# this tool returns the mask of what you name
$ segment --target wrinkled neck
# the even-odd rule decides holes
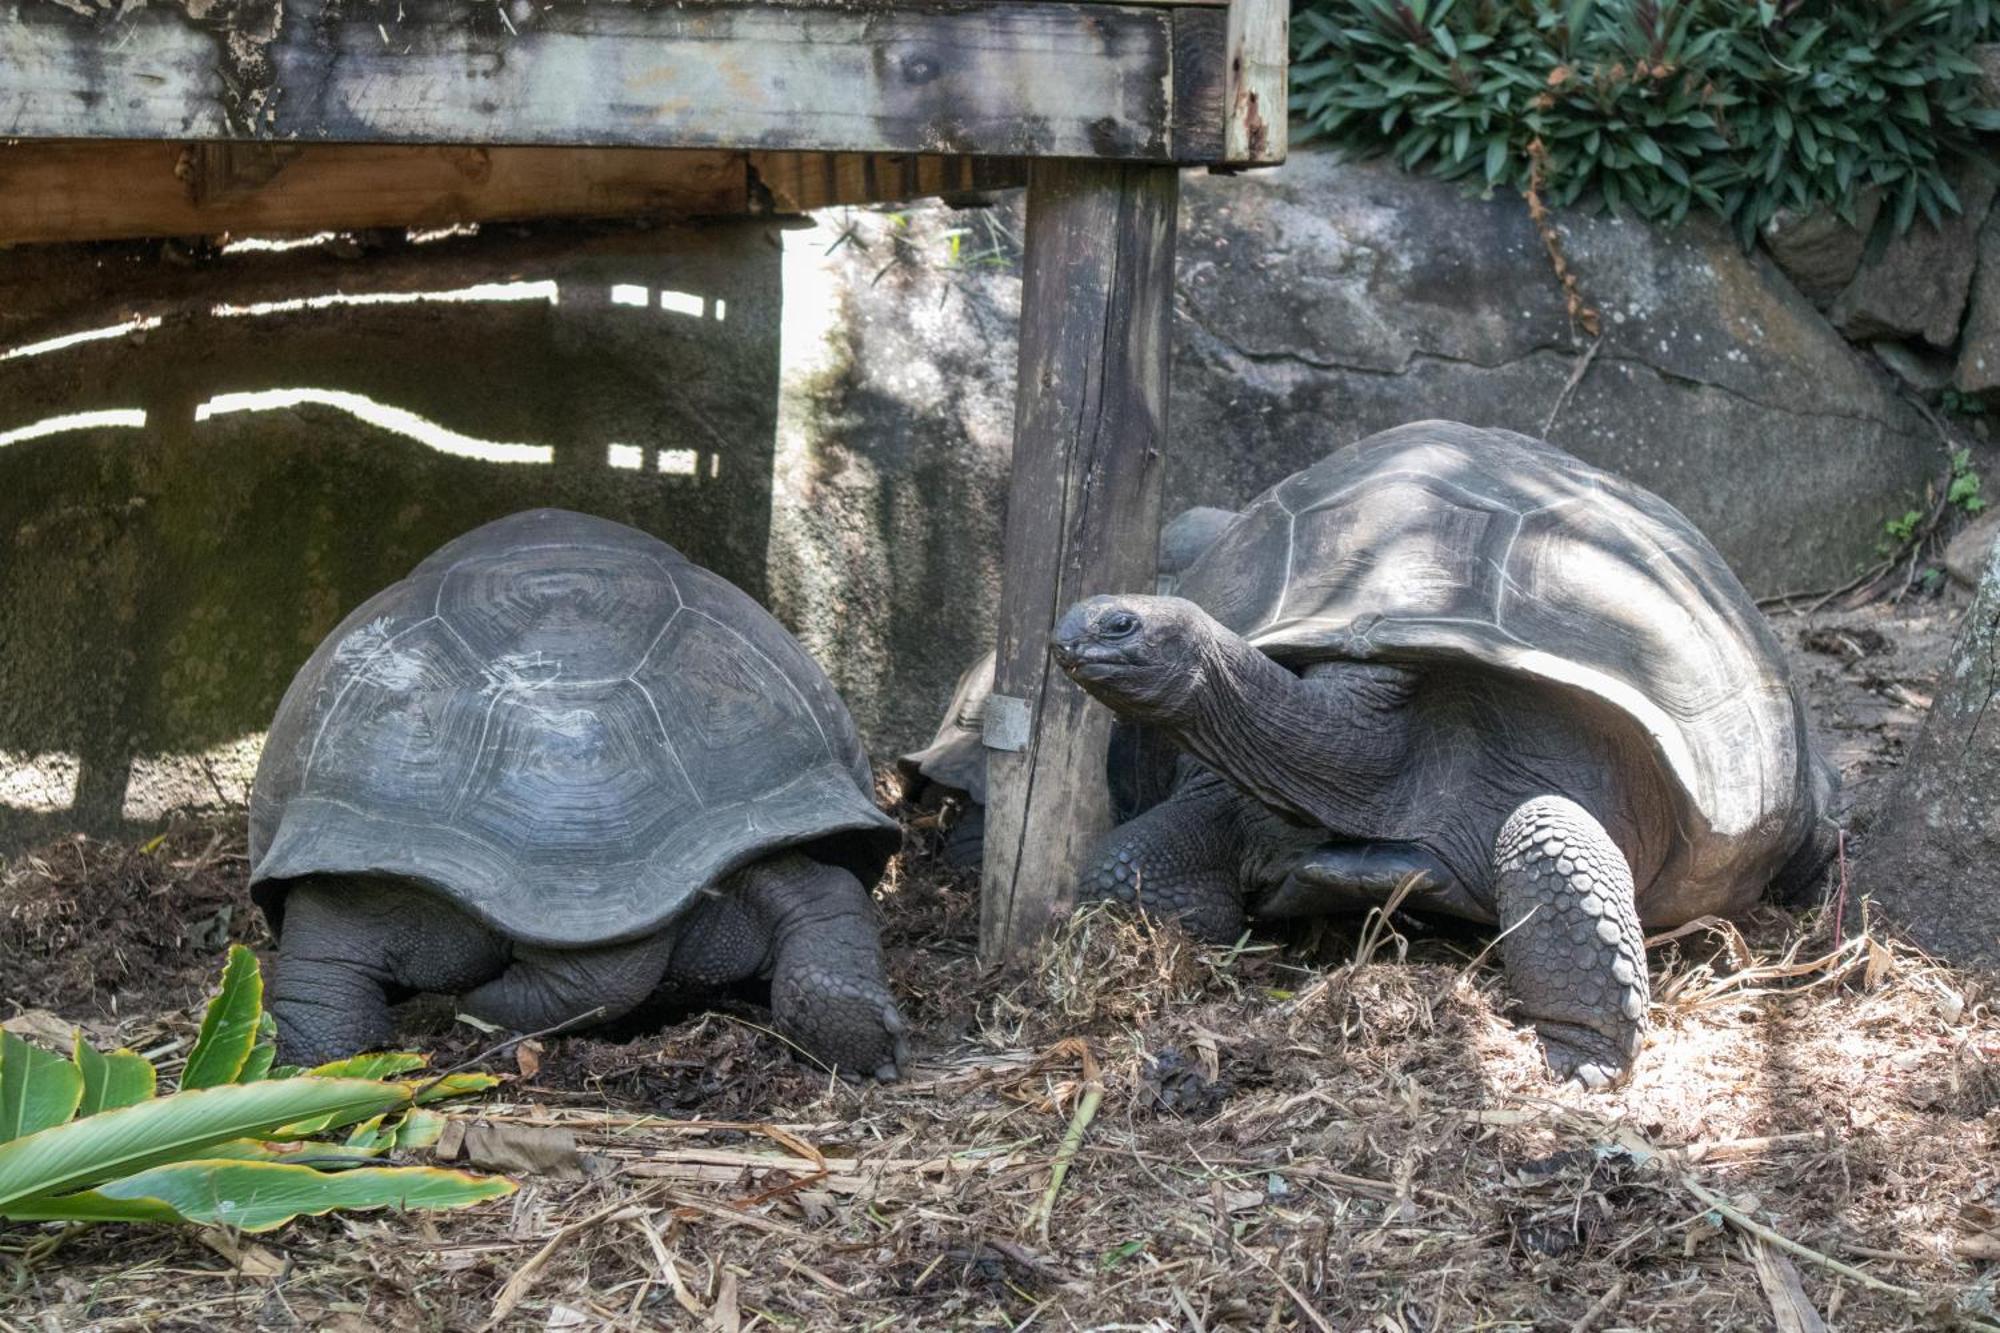
[[[1301,678],[1234,634],[1222,634],[1206,648],[1202,682],[1185,717],[1175,728],[1175,740],[1217,773],[1282,815],[1354,837],[1386,836],[1385,806],[1393,798],[1389,789],[1406,750],[1404,673],[1361,665]]]

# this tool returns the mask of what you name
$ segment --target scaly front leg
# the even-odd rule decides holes
[[[1501,828],[1494,853],[1501,954],[1513,996],[1537,1030],[1552,1069],[1596,1089],[1624,1077],[1639,1048],[1649,1001],[1643,937],[1636,906],[1633,878],[1627,860],[1593,815],[1571,800],[1548,795],[1521,804]]]

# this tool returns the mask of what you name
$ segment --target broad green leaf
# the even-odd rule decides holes
[[[415,1105],[428,1105],[451,1098],[489,1089],[498,1085],[499,1079],[493,1075],[478,1073],[458,1073],[443,1076],[433,1081],[410,1081],[399,1085],[410,1089]]]
[[[391,1146],[399,1151],[413,1151],[431,1147],[441,1138],[447,1123],[445,1116],[418,1109],[411,1109],[393,1126]]]
[[[264,1080],[268,1075],[275,1057],[276,1046],[270,1042],[258,1041],[252,1048],[242,1067],[233,1081],[237,1083],[251,1083]]]
[[[75,1065],[12,1034],[0,1029],[0,1145],[64,1123],[76,1113],[83,1091],[83,1077]]]
[[[320,1214],[337,1209],[454,1209],[505,1196],[517,1188],[511,1180],[431,1167],[368,1167],[329,1173],[287,1163],[214,1161],[194,1161],[162,1166],[100,1186],[94,1193],[110,1200],[152,1199],[164,1203],[190,1221],[225,1225],[247,1233],[271,1230],[298,1216]]]
[[[413,1109],[396,1118],[376,1117],[357,1126],[350,1132],[343,1147],[357,1152],[375,1154],[391,1150],[410,1151],[432,1146],[442,1135],[446,1122],[444,1117],[428,1111]]]
[[[243,1068],[257,1039],[262,1010],[263,985],[254,953],[242,945],[231,945],[219,992],[211,1001],[179,1082],[182,1090],[205,1089],[233,1083]]]
[[[114,1180],[146,1168],[199,1155],[206,1147],[238,1138],[261,1137],[304,1118],[335,1115],[361,1119],[407,1103],[408,1091],[394,1085],[364,1080],[298,1079],[224,1086],[153,1099],[50,1128],[0,1145],[0,1217],[12,1203],[39,1195],[62,1194]]]
[[[83,1084],[78,1116],[88,1116],[130,1105],[152,1098],[156,1090],[157,1075],[152,1065],[135,1052],[123,1048],[106,1054],[98,1052],[86,1042],[79,1030],[75,1038],[74,1060],[82,1075]]]
[[[41,1197],[22,1200],[5,1208],[3,1215],[10,1220],[24,1222],[52,1221],[80,1223],[114,1222],[182,1223],[187,1220],[169,1205],[153,1199],[111,1199],[89,1192],[61,1197]]]
[[[323,1064],[306,1071],[310,1076],[321,1077],[382,1079],[426,1067],[429,1058],[422,1054],[406,1052],[371,1052]]]
[[[380,1115],[370,1118],[352,1127],[345,1141],[345,1145],[352,1148],[371,1148],[386,1144],[390,1136],[382,1129],[387,1116]]]

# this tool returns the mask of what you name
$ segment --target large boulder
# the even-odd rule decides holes
[[[2000,178],[1983,165],[1973,164],[1960,174],[1954,186],[1964,211],[1945,218],[1939,227],[1921,221],[1887,243],[1878,257],[1865,262],[1831,307],[1831,319],[1852,339],[1921,337],[1937,348],[1949,348],[1957,342],[1961,316],[1965,311],[1978,253],[1978,235],[1993,201]]]
[[[1941,462],[1934,436],[1872,360],[1855,351],[1763,256],[1746,256],[1721,228],[1696,219],[1668,233],[1615,216],[1564,214],[1558,229],[1585,298],[1602,311],[1604,344],[1545,432],[1589,340],[1573,329],[1541,241],[1518,197],[1469,198],[1460,187],[1305,150],[1281,169],[1190,185],[1184,221],[1167,504],[1238,503],[1337,445],[1417,417],[1444,417],[1538,434],[1657,491],[1690,515],[1758,594],[1838,582],[1871,558],[1885,518],[1903,510]]]
[[[1858,271],[1881,204],[1879,189],[1862,190],[1855,199],[1855,218],[1851,224],[1826,207],[1800,213],[1785,209],[1765,227],[1761,243],[1801,292],[1824,311],[1838,297]]]
[[[1989,706],[2000,687],[2000,546],[1989,546],[1974,601],[1939,682],[1939,691],[1888,802],[1862,850],[1856,882],[1890,920],[1931,953],[1954,965],[2000,968],[2000,741],[1986,726],[2000,727],[2000,711]]]
[[[1980,232],[1977,266],[1955,374],[1955,386],[1961,392],[1980,395],[1992,403],[2000,404],[2000,209],[1995,209]]]

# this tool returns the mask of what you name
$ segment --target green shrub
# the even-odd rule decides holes
[[[1315,131],[1364,154],[1389,154],[1402,168],[1519,190],[1535,185],[1551,206],[1588,198],[1671,223],[1698,205],[1731,222],[1746,247],[1779,209],[1830,204],[1851,220],[1858,191],[1873,185],[1883,190],[1885,225],[1900,233],[1921,213],[1934,223],[1961,207],[1946,176],[1955,158],[1978,152],[1977,133],[2000,130],[2000,111],[1980,107],[1972,43],[2000,38],[1999,0],[1418,0],[1303,0],[1295,17],[1294,108]]]

